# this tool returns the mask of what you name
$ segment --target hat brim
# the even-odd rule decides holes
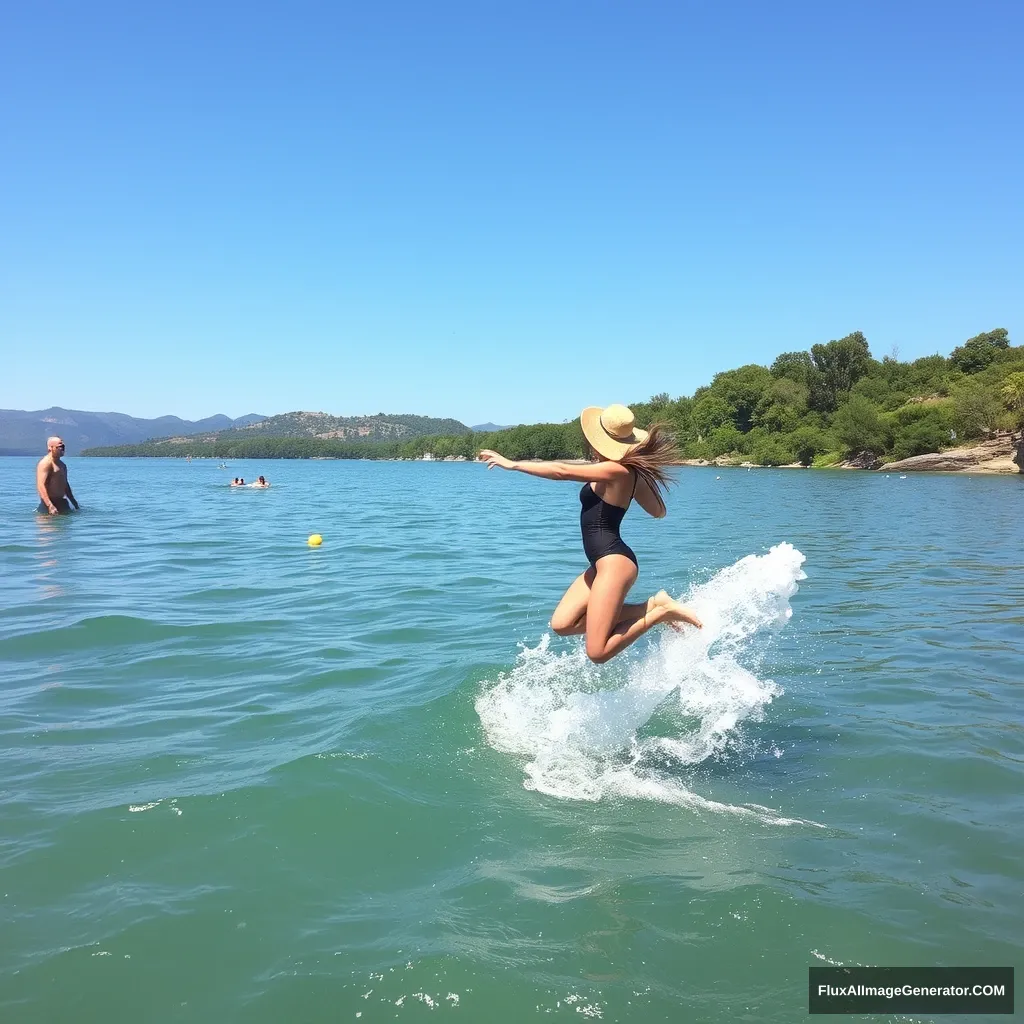
[[[619,461],[633,448],[648,438],[648,432],[635,427],[629,437],[621,439],[614,437],[606,431],[601,423],[601,416],[605,410],[601,407],[587,407],[581,414],[580,419],[582,430],[586,439],[594,451],[605,458],[614,461]]]

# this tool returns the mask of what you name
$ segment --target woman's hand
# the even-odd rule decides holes
[[[492,450],[483,449],[477,455],[477,461],[484,461],[488,464],[488,469],[492,469],[496,466],[506,470],[511,470],[515,469],[515,463],[496,452]]]

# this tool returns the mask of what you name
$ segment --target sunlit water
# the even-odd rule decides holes
[[[805,1018],[808,964],[1022,964],[1024,904],[1024,479],[793,471],[684,470],[664,521],[629,512],[622,531],[641,559],[638,599],[661,587],[689,596],[708,625],[702,635],[657,630],[603,668],[588,663],[577,639],[548,636],[547,620],[565,585],[583,568],[576,488],[464,464],[329,462],[237,463],[70,459],[71,479],[83,513],[53,520],[33,514],[33,461],[0,458],[0,1012],[6,1021],[378,1021],[440,1017],[505,1023],[545,1017],[615,1021],[793,1021]],[[271,478],[267,492],[229,489],[231,476]]]

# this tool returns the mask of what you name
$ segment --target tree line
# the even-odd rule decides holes
[[[781,353],[770,366],[750,364],[720,373],[691,396],[672,397],[666,392],[631,406],[641,427],[663,422],[675,434],[684,458],[708,460],[723,456],[764,465],[830,465],[867,450],[884,459],[900,459],[976,441],[997,431],[1024,427],[1024,346],[1011,346],[1007,330],[1000,328],[973,336],[946,357],[936,354],[905,363],[894,354],[877,361],[860,331],[801,351]],[[567,423],[522,425],[488,434],[461,433],[418,437],[403,441],[360,442],[304,437],[251,437],[172,444],[167,441],[93,449],[82,454],[101,456],[184,456],[220,458],[324,458],[417,459],[430,452],[435,458],[473,458],[481,448],[492,448],[513,459],[562,459],[582,457],[586,446],[577,419]]]
[[[247,436],[189,442],[150,441],[139,444],[98,447],[85,450],[82,455],[100,457],[184,457],[225,459],[322,458],[345,459],[420,459],[427,453],[438,459],[451,458],[473,459],[482,447],[498,447],[512,458],[521,459],[534,458],[553,459],[582,457],[584,449],[582,432],[577,422],[570,424],[542,424],[518,426],[492,433],[475,433],[468,431],[453,435],[425,435],[398,442],[356,441],[302,437]]]
[[[868,450],[883,459],[902,459],[976,441],[998,430],[1015,430],[1024,423],[1024,347],[1011,347],[1007,331],[1001,328],[974,336],[945,357],[938,354],[903,363],[894,355],[875,360],[861,331],[801,351],[781,353],[769,367],[753,364],[717,374],[708,386],[697,389],[693,396],[673,400],[665,393],[636,408],[641,425],[657,420],[671,424],[687,458],[708,460],[721,456],[742,457],[763,465],[799,463],[826,465]]]

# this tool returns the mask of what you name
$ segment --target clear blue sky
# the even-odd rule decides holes
[[[946,353],[970,335],[1002,325],[1024,343],[1024,87],[1021,75],[1024,3],[1007,2],[640,2],[498,0],[348,3],[44,3],[7,3],[0,26],[0,406],[29,409],[57,405],[146,416],[322,410],[341,414],[407,412],[503,423],[565,420],[585,405],[690,393],[717,372],[862,329],[876,355]]]

